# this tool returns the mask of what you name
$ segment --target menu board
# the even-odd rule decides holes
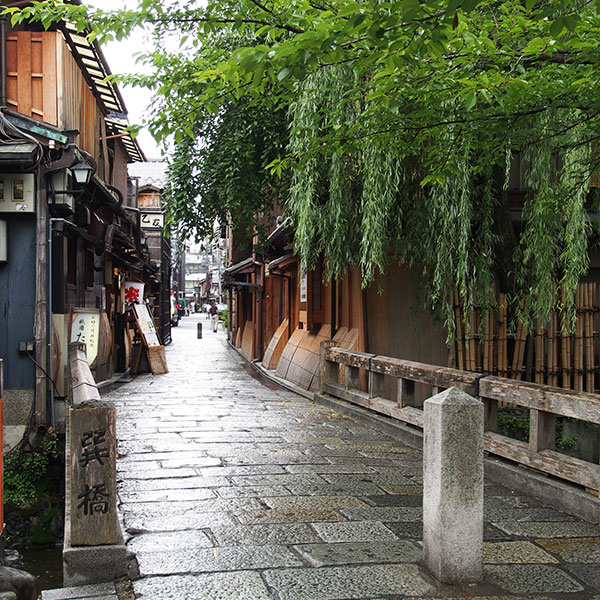
[[[98,347],[101,317],[99,311],[88,310],[84,309],[75,309],[72,319],[70,341],[71,343],[78,342],[86,344],[86,355],[90,366],[94,361],[98,354]]]
[[[140,332],[147,347],[155,347],[161,345],[156,331],[153,319],[146,304],[134,304],[131,305]]]

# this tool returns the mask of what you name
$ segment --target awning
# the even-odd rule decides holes
[[[294,254],[287,254],[280,257],[269,262],[267,266],[269,271],[276,269],[282,269],[290,266],[297,263],[298,257]]]
[[[288,239],[293,232],[291,225],[291,219],[288,217],[269,234],[267,238],[267,241],[274,245],[277,245],[288,240]]]
[[[97,41],[90,41],[87,36],[89,30],[78,32],[76,26],[67,22],[62,22],[59,26],[75,60],[81,68],[88,84],[93,91],[96,98],[103,107],[107,125],[107,136],[120,136],[129,158],[128,162],[145,161],[145,157],[138,143],[125,131],[127,126],[127,110],[119,89],[108,78],[111,74],[110,69]]]
[[[257,289],[262,287],[259,284],[255,283],[238,281],[234,280],[228,280],[223,281],[223,287],[226,288],[234,287],[243,288],[252,288]]]
[[[230,276],[237,275],[246,274],[254,272],[256,266],[256,263],[252,257],[249,257],[229,267],[224,270],[224,274]]]
[[[39,147],[35,144],[27,142],[25,143],[0,143],[0,161],[3,163],[13,163],[25,165],[30,165],[34,163],[36,159]]]

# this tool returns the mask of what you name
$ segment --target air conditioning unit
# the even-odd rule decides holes
[[[0,213],[35,213],[35,176],[31,173],[22,173],[20,174],[0,174]]]
[[[48,192],[48,199],[49,205],[71,213],[74,213],[75,204],[73,195],[64,193],[65,192],[73,189],[73,178],[69,169],[64,169],[52,175],[52,180],[54,192],[54,197],[51,191]]]

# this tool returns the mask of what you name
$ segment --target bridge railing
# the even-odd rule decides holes
[[[320,392],[354,403],[419,428],[423,427],[422,402],[415,393],[415,383],[431,386],[432,395],[454,386],[482,400],[485,406],[485,434],[484,447],[487,452],[583,486],[597,493],[600,491],[600,465],[555,451],[556,416],[575,418],[589,423],[600,424],[600,395],[579,392],[532,383],[525,382],[372,354],[356,352],[336,347],[331,340],[321,343],[321,367]],[[503,404],[528,409],[530,417],[529,440],[525,442],[499,434],[497,430],[498,406]],[[397,402],[385,397],[385,376],[397,382]],[[360,375],[361,369],[366,374],[366,392],[360,390],[360,380],[365,381]]]

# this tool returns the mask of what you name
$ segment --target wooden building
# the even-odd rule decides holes
[[[497,305],[487,316],[477,309],[468,315],[462,314],[457,301],[455,308],[457,327],[455,338],[448,341],[446,331],[425,305],[410,266],[394,262],[365,289],[361,288],[359,268],[351,269],[343,279],[324,284],[321,265],[306,273],[293,251],[293,232],[286,220],[281,216],[265,244],[269,251],[263,254],[238,253],[226,271],[231,292],[230,339],[249,360],[261,361],[264,368],[305,389],[316,390],[318,386],[320,342],[332,339],[343,348],[422,363],[493,375],[595,393],[600,389],[600,345],[597,334],[600,324],[600,300],[598,287],[600,252],[590,248],[590,270],[579,286],[576,298],[578,327],[569,334],[561,329],[561,299],[557,298],[556,308],[548,324],[536,323],[533,331],[527,333],[524,324],[517,324],[512,330],[504,293],[496,292]],[[521,168],[516,170],[510,181],[506,199],[516,235],[521,227],[521,213],[526,192]],[[396,401],[398,389],[394,378],[385,378],[385,396]],[[431,387],[416,385],[415,402],[420,402],[431,393]],[[361,388],[366,389],[366,374],[362,372]]]
[[[75,340],[84,341],[96,381],[111,379],[113,372],[126,370],[131,349],[125,290],[126,282],[144,282],[149,289],[161,279],[140,225],[135,196],[128,195],[127,163],[146,160],[141,150],[127,132],[126,108],[118,89],[104,78],[111,73],[99,47],[64,22],[48,32],[32,27],[11,30],[6,19],[0,22],[0,291],[0,355],[5,362],[6,423],[19,428],[27,423],[33,402],[34,424],[41,430],[59,425],[61,400],[66,395],[67,343]],[[23,3],[4,1],[5,7]]]
[[[333,338],[341,347],[362,351],[366,345],[364,310],[364,295],[361,289],[359,270],[353,270],[342,280],[323,284],[322,269],[319,267],[311,271],[302,270],[298,257],[292,253],[291,241],[293,233],[287,220],[279,219],[279,224],[268,237],[269,252],[261,255],[254,253],[244,256],[243,250],[236,249],[229,258],[233,264],[225,270],[226,285],[231,291],[229,329],[231,342],[238,347],[248,360],[261,360],[264,367],[275,372],[279,376],[305,389],[316,390],[318,386],[320,343]]]
[[[160,276],[152,279],[149,294],[156,329],[162,344],[169,344],[171,340],[171,304],[170,300],[171,278],[171,248],[169,239],[164,235],[164,209],[162,201],[162,190],[154,185],[143,185],[138,189],[137,198],[137,205],[140,212],[140,226],[145,236],[151,258]]]

